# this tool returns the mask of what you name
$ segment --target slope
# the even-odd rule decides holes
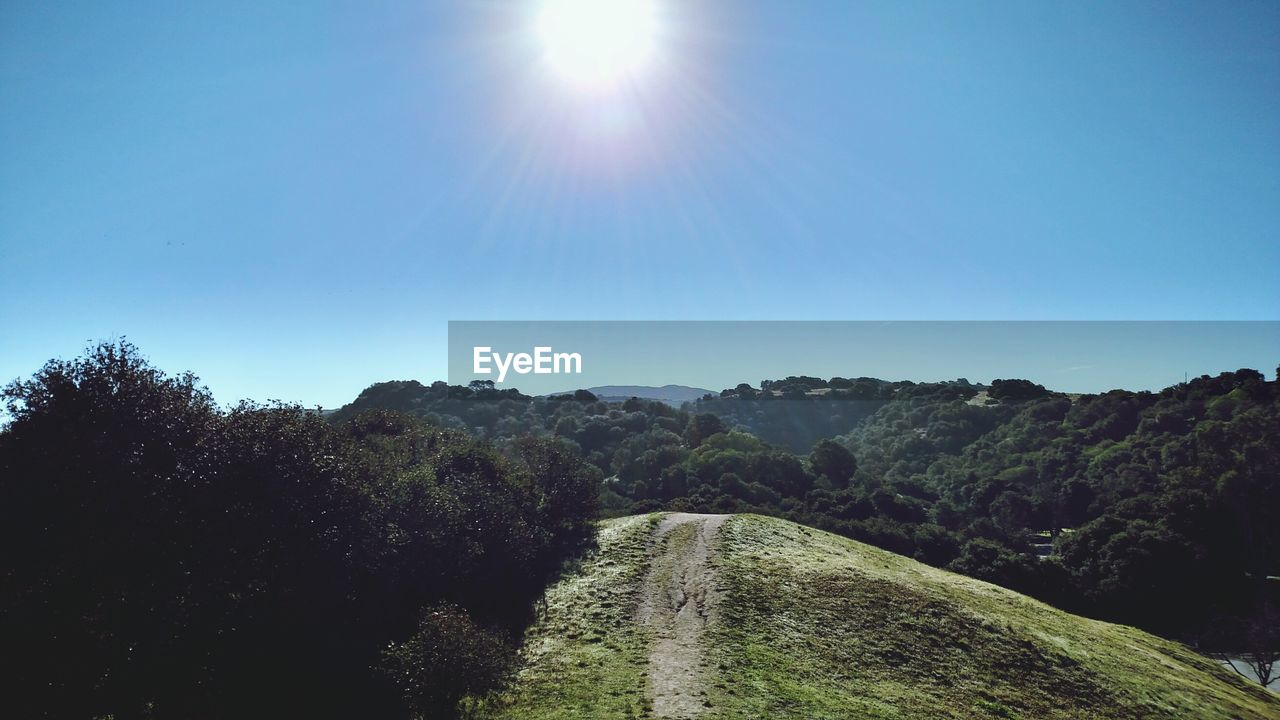
[[[548,592],[546,610],[527,635],[525,668],[511,690],[476,707],[478,717],[506,718],[751,717],[838,718],[1280,718],[1280,697],[1246,683],[1185,647],[1130,628],[1073,616],[1005,589],[926,566],[910,559],[785,521],[749,515],[724,516],[657,514],[603,522],[598,550]]]

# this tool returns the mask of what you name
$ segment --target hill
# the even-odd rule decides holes
[[[1280,574],[1280,413],[1280,384],[1253,370],[1243,369],[1174,385],[1157,393],[1114,391],[1098,395],[1071,395],[1013,378],[979,386],[962,379],[939,383],[888,382],[871,378],[788,378],[735,387],[678,408],[656,400],[605,403],[589,392],[533,398],[515,390],[406,382],[373,385],[330,419],[338,423],[372,407],[392,409],[511,448],[526,434],[557,439],[602,473],[601,514],[616,517],[661,510],[765,514],[799,522],[1006,587],[1083,615],[1131,625],[1214,652],[1230,653],[1280,643],[1280,625],[1270,620],[1280,606],[1280,583],[1263,580]]]
[[[756,717],[833,718],[1280,718],[1280,698],[1245,682],[1187,648],[1132,628],[1073,616],[1009,590],[941,570],[857,542],[782,520],[752,515],[702,515],[662,513],[603,522],[598,549],[549,591],[540,617],[525,636],[526,667],[510,690],[473,708],[480,718]]]
[[[633,397],[649,400],[657,400],[678,408],[683,402],[693,402],[714,392],[710,390],[680,385],[669,384],[660,387],[636,385],[618,385],[593,387],[586,389],[602,400],[608,402],[623,402]]]

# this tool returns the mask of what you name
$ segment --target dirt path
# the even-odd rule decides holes
[[[704,660],[702,634],[714,615],[718,599],[709,558],[716,535],[727,515],[673,513],[662,520],[655,532],[655,548],[638,611],[639,622],[653,633],[654,641],[648,664],[649,694],[655,716],[659,718],[693,718],[704,710],[703,672]]]

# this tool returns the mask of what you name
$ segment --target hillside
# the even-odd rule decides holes
[[[608,402],[623,402],[633,397],[648,400],[657,400],[677,408],[685,402],[692,402],[716,393],[708,389],[668,384],[660,387],[637,385],[618,385],[591,387],[586,390],[602,400]]]
[[[589,391],[554,397],[531,397],[514,390],[401,382],[373,385],[330,419],[338,424],[377,408],[394,410],[510,448],[526,435],[555,438],[599,471],[601,516],[618,517],[662,510],[771,515],[808,525],[1020,592],[1059,607],[1224,653],[1280,642],[1270,618],[1280,607],[1280,583],[1261,580],[1280,573],[1280,384],[1253,370],[1241,369],[1170,386],[1157,393],[1120,391],[1080,396],[1052,391],[1025,380],[1007,379],[979,387],[963,379],[943,383],[797,377],[738,386],[679,408],[657,401],[603,402]]]
[[[625,517],[602,523],[598,549],[548,592],[546,606],[526,637],[526,667],[511,690],[474,708],[480,718],[763,717],[828,718],[1280,718],[1280,697],[1248,684],[1185,647],[1131,628],[1072,616],[1009,590],[930,567],[873,547],[782,520],[750,515],[663,514]]]

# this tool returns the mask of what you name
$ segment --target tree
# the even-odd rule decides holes
[[[691,448],[697,448],[707,438],[713,435],[725,432],[727,428],[718,416],[708,413],[702,413],[692,417],[686,427],[684,435]]]
[[[988,516],[992,518],[1001,529],[1011,533],[1027,529],[1032,522],[1033,514],[1033,505],[1022,493],[1015,491],[1004,491],[989,506]]]
[[[1240,628],[1239,639],[1243,652],[1235,653],[1216,653],[1217,657],[1227,662],[1236,673],[1249,680],[1255,680],[1265,688],[1280,676],[1276,671],[1276,665],[1280,658],[1280,614],[1273,603],[1264,601],[1255,606],[1251,613],[1237,622]],[[1252,678],[1237,667],[1237,661],[1245,663],[1253,674]]]
[[[1023,592],[1033,592],[1037,590],[1038,561],[1011,551],[1002,544],[986,538],[976,538],[970,540],[963,545],[957,558],[950,563],[948,569]]]
[[[989,392],[990,397],[1007,402],[1021,402],[1046,396],[1048,392],[1043,386],[1021,379],[997,379],[992,381]]]
[[[583,463],[577,455],[561,441],[525,436],[519,444],[521,458],[528,469],[542,526],[551,530],[556,545],[567,551],[577,549],[592,533],[591,521],[598,511],[601,474],[599,470]]]
[[[810,465],[816,475],[821,476],[826,476],[836,488],[845,488],[857,469],[857,463],[851,452],[843,446],[831,440],[823,440],[815,445],[809,456]]]
[[[505,677],[515,653],[507,639],[527,622],[533,602],[565,558],[590,536],[600,472],[586,465],[559,439],[528,440],[506,456],[482,441],[388,410],[368,410],[338,424],[297,406],[244,404],[222,413],[190,374],[170,377],[151,367],[129,343],[100,344],[76,362],[52,361],[32,378],[5,387],[4,402],[13,420],[0,430],[0,542],[12,550],[0,559],[0,636],[6,639],[0,670],[8,684],[5,707],[17,717],[394,717],[407,715],[406,703],[423,714],[447,715],[461,694],[487,691]],[[389,667],[404,697],[376,667]]]
[[[1059,485],[1055,494],[1053,505],[1054,527],[1051,529],[1055,536],[1062,527],[1072,528],[1085,522],[1089,519],[1089,508],[1097,495],[1088,483],[1081,479],[1073,478]]]
[[[108,707],[126,714],[138,714],[149,699],[181,703],[184,694],[199,702],[191,663],[208,650],[186,619],[188,600],[201,582],[188,561],[200,537],[195,502],[210,480],[205,441],[218,419],[211,397],[190,375],[169,378],[150,367],[130,343],[101,343],[77,361],[50,361],[29,380],[12,382],[2,393],[12,421],[0,435],[0,540],[7,549],[0,572],[8,589],[0,603],[0,634],[6,638],[5,676],[16,693],[5,700],[16,716],[50,715],[95,717]]]
[[[425,611],[413,636],[404,642],[391,644],[383,653],[382,668],[396,683],[410,709],[423,719],[454,718],[458,702],[469,695],[482,695],[497,688],[510,677],[515,667],[514,655],[504,635],[475,623],[463,609],[443,604]]]

